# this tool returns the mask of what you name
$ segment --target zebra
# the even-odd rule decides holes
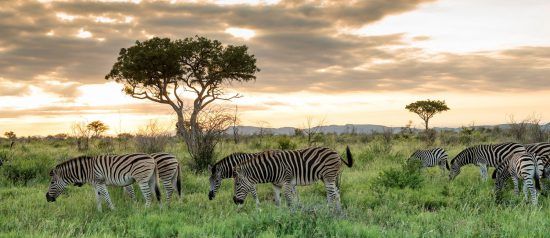
[[[536,205],[538,201],[536,189],[540,189],[540,181],[539,183],[540,176],[537,170],[537,156],[534,154],[526,152],[511,154],[507,159],[503,160],[498,166],[492,176],[495,180],[495,190],[497,202],[501,199],[501,191],[507,179],[511,177],[514,184],[514,191],[517,196],[519,193],[519,179],[523,180],[523,191],[527,201],[529,197],[528,189],[531,193],[531,201],[533,205]]]
[[[96,192],[97,210],[102,211],[101,197],[105,200],[111,210],[115,210],[110,198],[107,185],[124,186],[137,182],[146,201],[145,206],[149,207],[151,203],[151,189],[154,189],[158,200],[160,201],[160,193],[157,182],[157,172],[155,160],[151,156],[146,154],[137,153],[135,154],[88,156],[81,156],[66,161],[59,164],[53,169],[49,173],[51,180],[46,196],[47,202],[55,202],[57,197],[63,192],[68,185],[72,184],[81,185],[85,183],[89,183],[95,188]]]
[[[519,143],[507,142],[509,143],[491,144],[479,145],[466,148],[453,158],[449,164],[447,164],[447,169],[450,170],[449,179],[452,180],[461,172],[461,167],[470,164],[477,164],[480,168],[481,175],[483,180],[487,181],[487,166],[495,167],[512,154],[518,153],[526,151],[525,147]]]
[[[229,155],[224,158],[213,165],[209,165],[208,170],[211,171],[211,175],[209,178],[210,186],[210,190],[208,196],[209,200],[213,200],[220,186],[223,179],[233,178],[233,171],[236,166],[250,159],[251,159],[264,152],[252,153],[244,153],[238,152]],[[256,188],[255,187],[250,191],[256,203],[256,206],[259,206],[259,201]],[[277,199],[276,201],[276,205],[280,205]],[[296,193],[295,189],[292,193]]]
[[[526,144],[525,147],[528,152],[536,155],[539,156],[537,161],[539,162],[538,167],[539,165],[539,170],[541,177],[541,179],[544,178],[548,179],[548,175],[550,172],[550,143],[546,142],[540,142],[542,143],[538,143]],[[541,191],[545,191],[548,190],[546,182],[543,182],[543,180],[541,180],[541,187],[542,187]]]
[[[419,160],[422,164],[423,167],[428,167],[439,166],[443,174],[444,174],[446,169],[447,163],[448,155],[444,149],[440,148],[432,148],[434,149],[421,150],[417,150],[409,157],[408,161],[415,160]]]
[[[170,154],[160,152],[162,153],[154,153],[149,155],[155,160],[157,167],[159,177],[166,191],[166,201],[169,205],[171,199],[172,193],[176,190],[180,198],[182,190],[181,179],[181,175],[180,166],[178,161],[175,156]],[[127,194],[134,200],[136,199],[132,183],[124,187]]]
[[[308,185],[320,179],[324,182],[327,193],[327,200],[329,204],[335,203],[337,211],[340,211],[340,195],[336,183],[342,162],[352,168],[353,160],[349,147],[346,148],[346,152],[347,162],[334,150],[324,147],[312,147],[299,150],[275,151],[267,151],[258,155],[253,159],[247,161],[236,166],[234,173],[234,195],[233,199],[235,204],[242,205],[248,193],[253,191],[255,184],[262,183],[273,183],[275,190],[275,199],[279,204],[281,187],[284,191],[285,197],[288,205],[292,208],[292,200],[293,190],[296,185]]]

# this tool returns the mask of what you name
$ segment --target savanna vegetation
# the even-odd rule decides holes
[[[27,236],[52,237],[92,236],[97,237],[294,237],[376,237],[385,236],[408,237],[508,237],[547,236],[550,225],[550,198],[541,197],[538,207],[526,204],[522,197],[514,195],[509,185],[502,204],[495,204],[492,180],[481,182],[478,167],[469,166],[451,183],[436,167],[421,170],[404,162],[414,150],[428,147],[425,136],[405,128],[399,133],[385,133],[369,135],[351,134],[323,134],[288,136],[275,136],[268,133],[254,136],[241,136],[236,144],[232,135],[219,141],[215,151],[216,161],[233,152],[253,152],[269,149],[291,149],[305,147],[309,144],[328,146],[343,154],[345,146],[349,145],[354,157],[354,167],[343,169],[340,185],[344,213],[335,215],[326,205],[325,190],[321,182],[307,187],[298,187],[300,208],[292,212],[284,206],[276,207],[273,202],[273,193],[270,185],[259,185],[260,211],[249,196],[241,210],[232,201],[233,185],[231,180],[225,180],[214,201],[209,201],[207,195],[209,188],[208,172],[196,172],[186,146],[181,140],[168,135],[143,132],[139,135],[122,134],[113,138],[98,136],[89,138],[89,145],[84,150],[80,144],[81,138],[62,134],[43,138],[31,137],[7,138],[0,140],[0,158],[5,162],[0,169],[0,236],[13,237]],[[161,150],[175,154],[183,165],[183,198],[175,200],[169,208],[165,203],[145,209],[141,198],[135,204],[118,188],[109,188],[117,210],[100,212],[96,210],[93,189],[89,186],[71,187],[53,203],[47,203],[45,197],[49,180],[48,172],[57,163],[78,155],[137,152],[146,148],[150,153]],[[459,132],[450,131],[438,132],[432,146],[444,147],[452,157],[465,147],[476,144],[518,141],[516,127],[506,129],[465,127]],[[531,130],[528,124],[521,138],[525,142],[549,140],[548,130]]]

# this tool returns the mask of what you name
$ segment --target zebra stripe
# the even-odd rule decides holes
[[[497,203],[501,198],[501,192],[507,179],[511,177],[514,184],[514,191],[517,196],[519,193],[519,179],[523,180],[523,190],[526,201],[529,197],[529,190],[531,193],[531,201],[535,206],[538,202],[536,189],[540,189],[539,177],[537,174],[537,160],[534,154],[524,152],[514,154],[508,159],[503,160],[498,166],[493,174],[493,178],[496,178],[495,187]]]
[[[418,150],[413,153],[409,158],[408,160],[419,160],[422,164],[423,167],[430,167],[439,166],[444,174],[447,164],[448,155],[444,149],[440,148],[434,148],[432,149],[422,150]]]
[[[447,168],[450,172],[449,176],[450,180],[454,179],[461,171],[461,167],[470,164],[475,164],[479,166],[483,180],[487,180],[487,166],[497,167],[501,162],[513,154],[518,153],[525,152],[526,150],[524,146],[517,143],[510,142],[508,143],[479,145],[466,148],[453,158]]]
[[[107,203],[110,209],[114,209],[107,189],[107,185],[120,186],[126,186],[131,184],[135,181],[139,186],[146,202],[146,207],[149,207],[151,203],[151,189],[154,189],[158,200],[160,201],[160,194],[157,182],[157,173],[155,160],[150,156],[146,154],[126,154],[124,155],[104,155],[92,157],[86,156],[74,158],[57,165],[50,173],[51,181],[46,197],[48,202],[54,202],[59,195],[63,192],[68,185],[72,184],[81,185],[85,183],[89,183],[96,189],[96,195],[97,207],[100,212],[102,208],[101,201],[102,196]]]
[[[537,143],[527,144],[525,146],[528,152],[532,153],[538,156],[538,170],[540,177],[542,190],[543,192],[548,190],[548,184],[550,177],[550,143],[546,142]]]
[[[292,198],[295,185],[307,185],[319,180],[323,181],[327,190],[327,199],[329,203],[335,203],[337,210],[340,210],[340,196],[336,183],[342,162],[351,168],[353,162],[350,150],[346,147],[347,159],[346,163],[337,152],[331,149],[323,147],[313,147],[300,150],[284,151],[268,151],[260,154],[255,158],[238,165],[235,169],[235,180],[234,197],[233,199],[236,204],[243,204],[247,194],[251,192],[256,184],[261,183],[272,183],[277,192],[275,197],[278,204],[281,187],[284,191],[286,200],[290,207],[292,204]]]
[[[158,172],[159,178],[163,185],[166,191],[166,202],[170,204],[171,197],[175,189],[177,192],[179,197],[181,197],[182,188],[181,187],[181,175],[180,166],[178,161],[175,156],[168,153],[159,153],[149,154],[155,160]],[[131,198],[135,200],[135,195],[133,185],[129,185],[124,187],[126,192],[128,193]]]

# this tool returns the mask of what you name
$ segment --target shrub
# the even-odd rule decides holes
[[[38,180],[40,181],[48,179],[49,170],[55,165],[55,162],[46,156],[38,154],[28,154],[28,155],[11,159],[9,163],[4,164],[2,168],[2,172],[6,179],[15,184],[22,184],[26,185],[32,180]]]
[[[284,137],[279,137],[277,141],[278,147],[279,149],[284,150],[291,150],[296,149],[296,144],[292,142],[290,138],[286,136],[282,136]]]
[[[403,163],[400,168],[391,168],[380,173],[380,175],[374,180],[375,184],[385,187],[392,188],[398,188],[402,189],[408,187],[412,189],[416,189],[422,187],[423,178],[421,172],[421,162],[417,160],[412,160],[407,163]]]

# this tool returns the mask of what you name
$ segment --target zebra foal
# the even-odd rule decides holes
[[[292,198],[295,185],[308,185],[321,179],[324,182],[327,193],[327,200],[329,204],[334,203],[337,210],[340,210],[340,196],[339,191],[336,185],[342,162],[350,168],[353,164],[352,154],[347,146],[346,151],[347,162],[343,160],[337,152],[331,149],[323,147],[313,147],[300,150],[282,151],[268,151],[260,154],[253,159],[247,161],[236,166],[234,174],[234,195],[233,199],[236,204],[243,204],[247,194],[251,192],[257,183],[273,183],[275,190],[275,197],[277,204],[280,197],[280,192],[282,188],[288,205],[292,207]]]
[[[155,160],[149,155],[145,154],[127,154],[123,155],[104,155],[92,157],[88,156],[82,156],[68,160],[57,165],[50,173],[51,181],[46,196],[47,202],[54,202],[59,195],[71,184],[81,185],[89,182],[95,189],[96,193],[97,208],[100,212],[102,209],[101,199],[103,198],[107,203],[110,210],[115,208],[110,198],[107,185],[120,186],[126,186],[136,182],[139,186],[146,202],[146,207],[149,207],[151,203],[151,190],[154,189],[158,200],[160,201],[160,193],[157,182],[157,173]]]

